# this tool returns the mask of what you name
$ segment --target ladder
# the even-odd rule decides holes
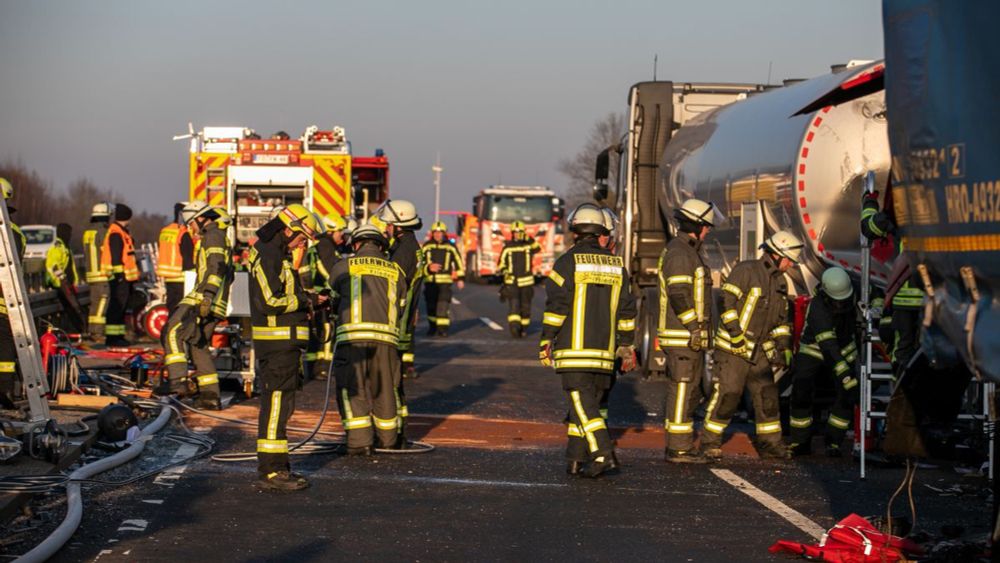
[[[30,411],[27,425],[30,429],[45,425],[51,418],[48,404],[45,396],[48,391],[45,375],[43,370],[38,338],[19,257],[14,244],[12,230],[6,200],[0,206],[0,285],[7,310],[17,352],[17,364],[20,369],[26,395],[28,399]]]

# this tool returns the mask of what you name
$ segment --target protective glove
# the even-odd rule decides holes
[[[702,339],[703,331],[700,327],[690,331],[690,337],[689,341],[688,346],[691,350],[697,352],[702,350]]]
[[[539,347],[539,360],[544,367],[551,367],[553,362],[551,356],[551,341],[547,340],[541,340]]]
[[[637,365],[637,358],[634,346],[630,345],[626,346],[619,346],[616,351],[616,358],[621,359],[621,373],[627,373],[635,369]]]
[[[768,359],[771,367],[778,371],[788,367],[788,360],[790,355],[790,351],[776,350],[769,355]]]
[[[198,310],[198,316],[201,318],[207,318],[211,315],[213,298],[209,295],[205,295],[199,305]]]

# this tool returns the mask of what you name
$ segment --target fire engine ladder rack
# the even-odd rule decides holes
[[[31,309],[20,260],[14,245],[10,219],[6,202],[0,203],[0,285],[6,306],[17,353],[17,360],[29,404],[29,417],[25,430],[30,431],[47,424],[51,417],[48,404],[45,396],[48,391],[47,384],[43,369],[38,338]]]

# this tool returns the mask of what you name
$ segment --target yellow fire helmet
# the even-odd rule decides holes
[[[437,221],[431,225],[431,232],[439,231],[442,232],[447,233],[447,227],[443,221]]]
[[[2,189],[3,200],[8,200],[12,198],[14,190],[12,184],[5,178],[0,177],[0,189]]]
[[[323,218],[323,224],[328,232],[333,232],[346,230],[348,225],[344,217],[337,213],[333,213],[324,217]]]
[[[522,233],[526,231],[526,226],[524,222],[520,221],[514,221],[511,225],[511,232],[514,233],[518,232],[522,232]]]
[[[287,228],[296,233],[301,233],[311,240],[315,240],[321,233],[322,226],[316,215],[301,204],[292,204],[283,208],[278,215],[279,219]]]

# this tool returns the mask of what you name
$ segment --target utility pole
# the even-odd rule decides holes
[[[435,174],[435,178],[434,182],[435,188],[435,222],[439,221],[440,205],[440,179],[443,169],[440,164],[440,152],[438,152],[437,157],[436,164],[432,166],[432,170]]]

